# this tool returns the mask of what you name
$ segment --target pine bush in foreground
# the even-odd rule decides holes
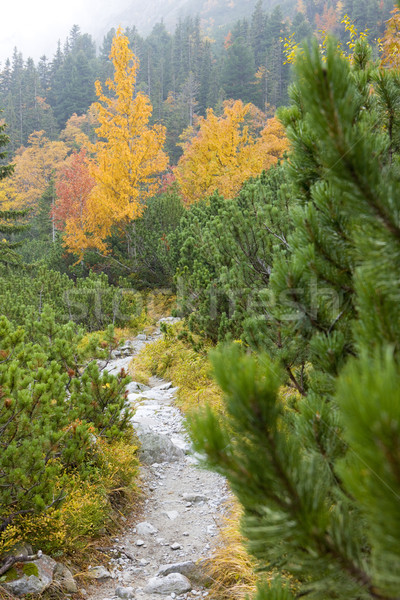
[[[109,442],[126,438],[130,430],[130,410],[126,405],[125,387],[129,379],[123,371],[116,377],[100,371],[96,360],[89,360],[93,347],[81,352],[79,344],[85,332],[71,323],[60,325],[56,323],[52,311],[45,305],[40,320],[32,322],[30,332],[12,324],[3,316],[0,320],[0,536],[23,515],[35,515],[58,506],[67,497],[62,482],[62,475],[75,473],[83,479],[92,477],[98,450],[96,440],[102,438]],[[97,351],[97,359],[104,363],[107,359],[108,350],[113,347],[112,330],[108,330],[108,349]]]
[[[291,107],[280,114],[292,143],[289,165],[290,177],[297,190],[294,233],[288,238],[289,254],[275,256],[267,301],[270,331],[280,335],[266,340],[264,354],[248,355],[237,344],[214,355],[215,374],[226,398],[226,417],[222,423],[208,408],[194,418],[191,425],[196,447],[205,453],[209,464],[228,478],[244,509],[243,532],[262,569],[281,573],[279,577],[260,585],[256,600],[286,600],[303,597],[315,600],[338,599],[395,599],[400,597],[400,483],[399,300],[400,262],[399,171],[400,79],[397,71],[379,70],[370,62],[368,46],[358,42],[352,65],[338,53],[335,42],[329,44],[324,58],[316,46],[298,59]],[[300,394],[288,403],[282,396],[282,385],[290,383]]]

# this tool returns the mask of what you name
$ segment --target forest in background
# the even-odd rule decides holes
[[[249,126],[252,137],[262,142],[263,132],[278,107],[287,104],[290,79],[290,53],[292,48],[315,35],[321,43],[327,33],[335,34],[346,49],[351,42],[351,36],[345,21],[345,14],[359,31],[368,30],[368,38],[378,56],[379,39],[383,34],[392,6],[389,0],[363,0],[359,2],[325,2],[303,1],[293,4],[291,17],[284,17],[279,5],[269,14],[260,0],[247,18],[207,35],[201,30],[199,17],[190,17],[178,22],[173,33],[168,33],[163,23],[157,23],[148,37],[141,37],[134,26],[125,29],[130,49],[139,60],[135,81],[135,93],[147,94],[152,108],[148,125],[165,127],[165,152],[168,157],[161,188],[180,195],[172,184],[177,180],[186,194],[190,187],[176,171],[176,163],[186,164],[186,178],[194,166],[199,168],[200,154],[194,160],[189,150],[192,141],[202,135],[200,125],[212,108],[214,118],[214,137],[218,126],[221,139],[229,135],[229,127],[222,124],[236,119],[236,132]],[[59,233],[65,225],[55,222],[54,210],[57,194],[57,182],[62,176],[63,165],[86,144],[95,143],[97,122],[93,107],[96,100],[95,81],[103,83],[114,74],[110,52],[115,29],[109,30],[97,52],[92,37],[74,26],[64,45],[60,43],[51,61],[43,56],[36,65],[32,59],[25,60],[16,48],[11,60],[7,60],[0,73],[0,106],[9,139],[7,161],[16,163],[15,176],[2,182],[0,194],[3,209],[29,210],[30,227],[25,236],[29,241],[21,249],[24,261],[31,262],[44,258],[49,265],[72,276],[88,273],[91,268],[105,271],[115,284],[122,275],[135,286],[162,285],[170,282],[174,268],[167,265],[165,244],[155,252],[155,241],[141,229],[151,211],[151,199],[147,200],[148,208],[137,226],[135,258],[132,262],[132,247],[117,234],[112,237],[112,257],[88,252],[85,262],[77,266],[73,255],[65,254]],[[232,178],[234,164],[240,166],[234,177],[242,182],[267,166],[268,160],[260,167],[244,168],[245,156],[242,152],[240,158],[233,160],[226,176]],[[241,114],[227,116],[227,103],[234,101],[253,107],[247,114]],[[203,181],[193,193],[197,199],[225,184],[205,186]],[[174,227],[167,218],[167,226],[160,223],[161,236],[166,236],[168,227]],[[272,154],[279,156],[277,140]]]
[[[137,83],[137,89],[149,95],[153,110],[152,119],[167,126],[167,151],[173,164],[177,162],[181,152],[177,143],[183,130],[191,124],[195,115],[205,115],[208,107],[221,112],[223,100],[239,99],[246,103],[250,102],[272,115],[274,110],[288,101],[287,91],[290,79],[290,69],[285,57],[283,40],[293,33],[296,44],[321,30],[334,34],[346,44],[347,38],[342,19],[346,13],[360,32],[369,28],[369,38],[372,42],[382,36],[393,6],[391,0],[338,0],[302,0],[287,7],[284,14],[279,6],[269,13],[259,0],[252,15],[235,23],[204,33],[200,25],[200,17],[188,17],[178,22],[173,32],[168,32],[163,22],[156,24],[149,36],[141,37],[134,24],[126,29],[131,48],[140,61]],[[81,31],[79,26],[74,26],[64,43],[60,42],[52,58],[43,56],[36,65],[32,59],[25,59],[17,48],[0,70],[0,106],[11,142],[9,147],[10,157],[27,141],[31,132],[43,130],[50,140],[56,140],[72,114],[83,115],[95,100],[94,82],[98,79],[103,81],[113,73],[109,55],[115,29],[109,30],[98,50],[90,35]]]

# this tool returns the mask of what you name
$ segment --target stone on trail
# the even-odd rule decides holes
[[[172,573],[179,573],[185,576],[193,583],[200,585],[207,586],[213,582],[207,572],[207,559],[203,559],[197,562],[191,561],[184,561],[177,563],[172,563],[161,565],[156,576],[164,577]]]
[[[184,501],[193,503],[206,502],[209,500],[209,497],[203,494],[193,493],[183,493],[182,497]]]
[[[153,594],[167,595],[173,593],[182,594],[191,590],[192,586],[188,578],[179,573],[171,573],[164,577],[154,577],[150,579],[144,590],[147,594],[155,593]]]
[[[150,390],[150,387],[144,384],[137,382],[134,381],[129,383],[126,387],[126,391],[130,394],[134,393],[135,394],[149,390]]]
[[[182,548],[182,546],[178,543],[175,542],[170,545],[170,548],[173,550],[178,550]]]
[[[138,523],[136,526],[136,533],[139,535],[149,535],[156,534],[158,531],[154,526],[149,523],[144,521],[145,522]]]
[[[78,588],[76,582],[71,572],[65,565],[61,563],[57,563],[54,572],[54,584],[58,587],[63,591],[67,593],[78,593]]]
[[[103,566],[99,565],[88,569],[87,575],[89,578],[97,580],[102,580],[106,579],[111,578],[111,575],[109,571]]]
[[[140,452],[141,463],[149,465],[154,463],[169,462],[169,463],[183,460],[185,455],[183,451],[174,444],[172,442],[167,435],[160,434],[153,431],[149,428],[138,424],[135,428],[141,445]]]
[[[115,596],[124,600],[129,600],[134,597],[134,589],[131,587],[117,587],[115,590]]]
[[[171,510],[173,511],[164,511],[164,513],[168,518],[170,520],[174,520],[178,518],[179,516],[179,512],[175,510]]]

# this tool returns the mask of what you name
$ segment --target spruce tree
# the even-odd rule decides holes
[[[15,248],[20,244],[9,240],[13,235],[26,229],[26,225],[16,222],[27,214],[27,211],[20,211],[0,210],[0,233],[4,236],[0,241],[0,263],[11,264],[15,264],[20,262],[19,255],[15,252]],[[14,169],[13,165],[0,164],[0,180],[5,178],[11,175]],[[0,148],[5,146],[9,143],[9,138],[4,132],[6,125],[4,124],[0,126]],[[8,153],[0,150],[0,161],[5,161]]]

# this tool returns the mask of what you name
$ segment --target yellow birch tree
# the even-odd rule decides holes
[[[167,168],[168,158],[163,149],[165,138],[165,128],[160,125],[149,126],[152,108],[149,98],[141,92],[136,93],[135,87],[139,61],[129,48],[128,39],[119,27],[113,40],[110,56],[114,66],[114,79],[107,80],[106,86],[111,94],[106,95],[99,81],[95,82],[98,101],[94,106],[99,125],[96,130],[98,140],[91,148],[93,159],[90,163],[90,173],[96,183],[87,202],[87,213],[82,221],[86,230],[80,235],[76,246],[70,238],[69,248],[81,255],[83,248],[93,247],[107,252],[107,239],[114,225],[118,225],[129,236],[128,228],[132,221],[141,215],[145,205],[146,198],[154,194],[159,186],[159,175]]]
[[[224,114],[218,118],[212,109],[208,109],[206,118],[200,117],[198,133],[182,144],[184,152],[175,170],[175,174],[180,186],[185,202],[189,205],[217,190],[225,197],[235,197],[245,180],[260,173],[274,164],[288,147],[283,128],[275,118],[268,120],[266,125],[259,135],[256,135],[246,119],[253,112],[253,106],[239,101],[225,103]]]
[[[55,178],[58,169],[63,163],[67,155],[68,148],[63,142],[50,140],[45,137],[44,131],[35,131],[29,136],[27,147],[21,147],[14,158],[15,168],[12,176],[0,184],[0,198],[3,202],[3,208],[12,209],[31,209],[34,214],[41,197]]]

